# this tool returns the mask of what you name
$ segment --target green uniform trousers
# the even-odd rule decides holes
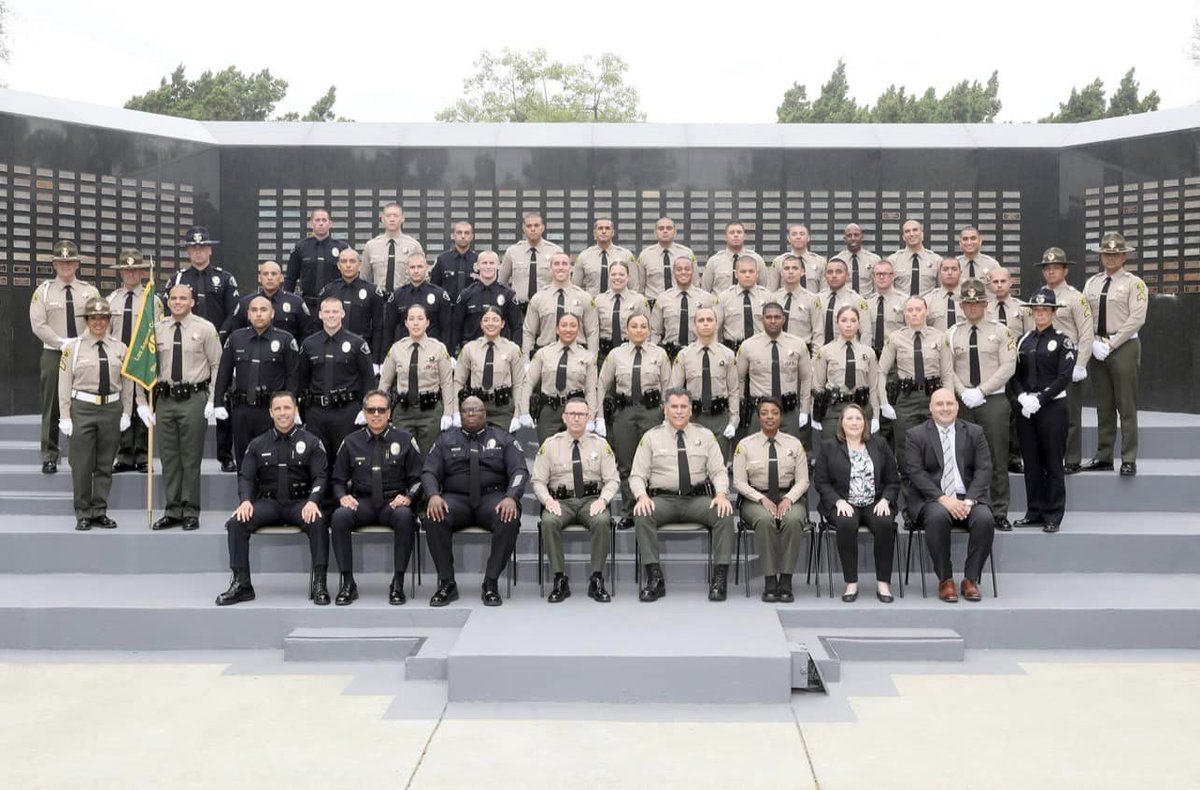
[[[899,394],[893,406],[897,415],[895,420],[891,421],[893,441],[893,451],[901,466],[901,474],[906,451],[905,445],[907,432],[930,418],[929,403],[931,397],[922,390]]]
[[[487,423],[509,433],[514,413],[514,402],[510,399],[505,405],[497,405],[493,403],[484,404],[487,408]]]
[[[610,548],[611,515],[607,508],[594,516],[589,515],[589,509],[598,497],[558,499],[563,514],[559,517],[543,509],[540,524],[540,529],[551,570],[555,573],[565,573],[563,529],[571,525],[581,525],[589,529],[591,546],[590,559],[590,569],[592,573],[602,573]]]
[[[728,463],[731,457],[731,440],[724,436],[724,432],[729,423],[729,416],[728,411],[717,414],[706,414],[693,410],[692,422],[702,425],[712,431],[716,438],[724,459]],[[664,420],[664,414],[660,408],[658,415],[658,424]]]
[[[732,550],[733,516],[718,517],[715,508],[710,507],[711,497],[704,495],[692,496],[660,495],[653,497],[655,511],[651,516],[634,516],[636,538],[643,564],[659,563],[660,557],[657,529],[659,525],[687,523],[702,524],[710,528],[714,562],[718,565],[727,565],[731,562]]]
[[[556,408],[548,405],[543,405],[535,422],[536,433],[539,447],[551,436],[566,429],[562,417],[565,404]]]
[[[993,468],[990,490],[992,511],[996,521],[1007,517],[1009,502],[1008,444],[1010,413],[1009,403],[1006,394],[1002,393],[987,396],[984,403],[973,410],[960,405],[959,417],[966,421],[979,425],[983,430],[989,447],[989,452]]]
[[[1082,430],[1081,425],[1083,401],[1083,382],[1072,382],[1067,386],[1068,414],[1069,424],[1066,448],[1065,463],[1072,464],[1077,464],[1081,462],[1082,454]]]
[[[755,543],[764,574],[768,576],[793,573],[798,561],[802,534],[808,530],[807,504],[803,501],[793,504],[780,522],[776,521],[763,506],[755,502],[743,500],[740,509],[741,521],[755,532]]]
[[[204,414],[208,393],[200,390],[183,401],[168,397],[158,398],[155,405],[155,419],[162,463],[162,471],[166,517],[178,519],[198,517],[200,513],[201,462],[207,425]]]
[[[107,514],[107,502],[112,483],[112,468],[120,437],[119,423],[122,411],[119,400],[102,406],[73,399],[71,406],[73,430],[68,450],[72,476],[74,509],[77,518],[96,518]]]
[[[146,427],[136,413],[136,401],[130,412],[131,423],[129,428],[121,433],[115,461],[122,463],[133,465],[147,462],[148,448],[148,435]]]
[[[1094,457],[1102,462],[1113,460],[1118,415],[1120,420],[1121,440],[1121,462],[1136,462],[1138,446],[1138,408],[1137,404],[1140,357],[1140,340],[1135,338],[1119,346],[1102,362],[1092,359],[1087,366],[1096,396],[1098,421],[1098,448]]]
[[[40,448],[42,461],[56,463],[60,460],[59,429],[60,414],[58,398],[58,378],[62,352],[43,348],[41,359],[39,384],[40,388],[41,417]]]
[[[628,481],[631,471],[632,462],[642,435],[663,422],[663,407],[627,406],[615,410],[611,424],[606,426],[609,442],[613,449],[620,477],[620,489],[622,500],[622,517],[631,517],[634,500]]]
[[[408,431],[414,438],[422,454],[428,454],[441,431],[440,423],[443,411],[439,404],[438,408],[424,410],[414,407],[405,409],[399,407],[393,408],[392,423]],[[337,449],[331,451],[326,450],[336,457]]]

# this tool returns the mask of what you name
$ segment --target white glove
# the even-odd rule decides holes
[[[119,426],[119,430],[123,432],[127,430],[131,427],[132,422],[130,414],[122,414],[120,418]]]
[[[1079,366],[1075,366],[1072,375],[1072,382],[1077,383],[1085,380],[1088,376],[1086,368]]]
[[[592,433],[596,432],[596,420],[589,420],[586,425],[586,431]]]
[[[206,402],[204,409],[203,415],[208,425],[215,425],[216,421],[215,418],[214,405],[210,402]]]
[[[361,409],[357,414],[354,420],[354,424],[358,426],[362,426],[367,424],[366,416]]]
[[[871,433],[878,433],[880,429],[880,421],[877,417],[871,419],[870,425],[870,429]]]
[[[732,423],[727,424],[722,433],[723,436],[728,439],[731,439],[735,436],[736,430]]]
[[[301,415],[297,412],[295,419],[295,425],[303,425],[303,421]]]
[[[462,424],[461,419],[461,415],[459,412],[455,412],[452,416],[452,423],[454,427],[461,427]]]
[[[1092,344],[1092,349],[1093,357],[1099,361],[1103,361],[1108,357],[1112,350],[1108,343],[1100,340],[1094,340]]]
[[[890,403],[881,404],[880,411],[882,416],[890,420],[896,420],[897,416],[894,408]]]
[[[806,413],[801,413],[798,417],[798,427],[802,428],[809,423],[809,415]]]
[[[450,359],[450,364],[453,372],[456,368],[457,362],[457,360],[455,357],[451,356]]]
[[[228,410],[224,407],[215,407],[212,411],[212,416],[219,420],[229,420],[229,415]]]
[[[519,424],[524,427],[530,429],[535,429],[535,424],[533,418],[528,414],[524,414],[519,417]]]
[[[986,398],[980,389],[976,387],[964,390],[962,397],[962,401],[967,407],[972,409],[976,408],[984,403]]]
[[[150,426],[155,424],[155,418],[149,407],[146,405],[141,405],[137,407],[137,414],[145,426]]]
[[[514,416],[510,424],[508,429],[509,433],[516,433],[521,425],[521,418]]]
[[[1028,419],[1041,408],[1041,404],[1037,396],[1032,393],[1023,393],[1017,396],[1018,403],[1022,406],[1022,411]]]
[[[812,429],[815,431],[822,431],[823,427],[820,421],[812,420]]]
[[[440,425],[440,430],[444,431],[450,428],[453,424],[453,420],[452,416],[448,415],[441,416]]]
[[[69,437],[73,434],[73,424],[72,420],[68,418],[69,419],[60,419],[59,424],[59,429],[61,433]]]
[[[1023,407],[1021,411],[1022,416],[1029,420],[1032,416],[1032,414],[1025,409]]]
[[[594,432],[601,437],[605,437],[607,436],[605,419],[601,417],[595,420]]]
[[[375,376],[378,377],[381,373],[382,368],[381,364],[373,364],[373,371]]]

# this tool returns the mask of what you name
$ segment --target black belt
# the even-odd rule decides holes
[[[919,383],[911,378],[903,378],[889,382],[885,386],[889,400],[895,400],[898,395],[916,392],[930,395],[942,386],[942,381],[939,376],[926,377],[923,383]]]
[[[531,402],[535,400],[537,405],[548,407],[555,409],[563,407],[567,400],[576,397],[585,397],[584,390],[573,390],[562,396],[549,396],[540,392],[534,392],[531,396]]]
[[[710,402],[710,409],[705,411],[700,400],[692,400],[693,413],[702,414],[716,415],[725,413],[728,409],[729,401],[727,397],[713,397]]]
[[[198,383],[184,382],[175,383],[160,381],[156,383],[154,391],[156,397],[167,397],[176,400],[186,400],[196,393],[205,392],[209,389],[210,381],[206,380]]]
[[[861,406],[865,406],[869,403],[870,395],[869,387],[859,387],[851,391],[845,391],[837,388],[825,390],[826,396],[826,402],[831,405],[853,402]]]
[[[582,493],[576,491],[573,487],[569,488],[561,485],[551,492],[556,499],[581,498],[589,496],[598,496],[601,490],[601,485],[597,482],[585,482]]]
[[[707,481],[692,487],[689,491],[655,488],[647,488],[647,494],[652,497],[657,496],[697,496],[702,495],[711,496],[715,496],[715,490],[711,482]]]
[[[295,485],[290,488],[290,499],[285,501],[295,501],[306,500],[310,493],[311,486],[306,483],[304,484]],[[263,489],[256,492],[255,499],[263,499],[274,500],[278,498],[275,490]]]
[[[507,490],[507,484],[496,484],[498,485],[484,486],[481,487],[481,495],[489,494]],[[451,492],[444,492],[458,496],[470,496],[469,492],[449,491]]]
[[[248,391],[236,390],[227,391],[225,395],[225,399],[230,406],[242,405],[259,406],[267,406],[271,390],[266,387],[261,386],[253,390]]]
[[[357,391],[342,389],[324,393],[307,392],[303,399],[305,405],[327,408],[344,406],[352,403],[357,404],[361,399],[361,394]]]
[[[797,408],[798,404],[798,396],[794,393],[782,394],[779,399],[783,412],[789,413]],[[774,400],[769,396],[755,396],[748,399],[749,410],[753,413],[764,400]]]
[[[497,387],[490,392],[481,388],[464,387],[459,391],[458,396],[459,403],[469,397],[475,397],[486,403],[493,402],[497,405],[506,405],[511,402],[513,392],[512,387]]]
[[[416,407],[423,411],[435,409],[438,403],[442,401],[442,396],[440,392],[419,392],[416,403],[411,402],[406,394],[396,393],[396,405],[402,408],[409,408]]]
[[[662,402],[661,397],[661,392],[658,390],[647,390],[642,392],[641,397],[640,405],[647,408],[655,408],[661,406]],[[634,405],[631,395],[627,395],[620,393],[615,393],[611,396],[605,398],[606,402],[611,397],[613,405],[617,408],[622,408]]]

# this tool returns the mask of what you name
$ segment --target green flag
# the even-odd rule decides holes
[[[131,336],[131,342],[122,367],[122,375],[138,383],[147,390],[151,389],[157,379],[157,351],[154,324],[156,319],[156,298],[152,279],[144,287],[135,324]]]

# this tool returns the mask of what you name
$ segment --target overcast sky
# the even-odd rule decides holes
[[[772,122],[783,93],[795,80],[808,85],[813,99],[840,57],[845,59],[852,91],[859,102],[870,102],[892,82],[919,93],[931,84],[940,92],[962,78],[985,81],[993,70],[1000,70],[1001,121],[1033,121],[1057,109],[1072,89],[1100,76],[1110,91],[1132,65],[1144,91],[1158,89],[1164,109],[1200,101],[1200,69],[1188,58],[1194,21],[1200,14],[1200,0],[1076,3],[1018,0],[1001,3],[925,2],[821,2],[653,3],[618,0],[593,4],[524,0],[520,2],[314,2],[263,3],[223,0],[195,3],[131,0],[108,4],[79,0],[9,0],[11,64],[0,64],[0,79],[14,89],[115,106],[155,86],[181,62],[190,76],[234,65],[249,73],[264,68],[289,81],[289,95],[276,111],[305,111],[332,83],[338,87],[337,113],[360,121],[425,122],[457,98],[478,51],[544,47],[553,58],[568,60],[612,50],[630,65],[628,80],[638,88],[647,120],[654,122]]]

